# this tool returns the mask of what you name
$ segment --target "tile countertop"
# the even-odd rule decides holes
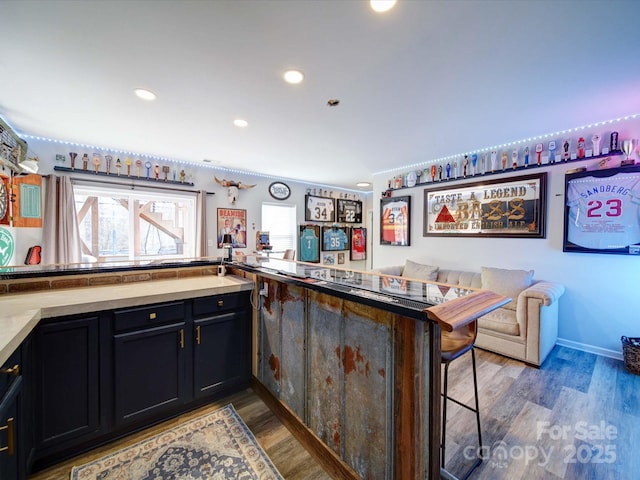
[[[234,275],[218,276],[209,275],[178,279],[162,280],[126,284],[40,291],[29,293],[9,294],[1,296],[0,325],[0,365],[2,365],[36,326],[41,318],[47,318],[121,308],[235,292],[253,289],[253,282]]]

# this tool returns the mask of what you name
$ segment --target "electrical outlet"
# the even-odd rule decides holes
[[[268,284],[266,283],[264,283],[261,290],[259,291],[259,295],[262,296],[268,296]]]

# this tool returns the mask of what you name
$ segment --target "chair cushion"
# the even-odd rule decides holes
[[[478,326],[483,329],[490,330],[508,335],[519,336],[520,334],[520,327],[517,321],[516,311],[504,308],[499,308],[483,316],[478,319]]]
[[[489,290],[501,295],[509,297],[513,300],[503,307],[515,311],[518,295],[525,289],[532,285],[534,272],[533,270],[511,270],[485,267],[481,267],[482,289]]]
[[[411,278],[419,280],[436,281],[438,275],[438,271],[439,267],[437,266],[428,265],[417,263],[407,259],[402,273],[403,277]]]

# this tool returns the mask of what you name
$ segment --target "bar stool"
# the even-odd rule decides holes
[[[444,366],[444,382],[442,395],[444,399],[442,411],[441,465],[443,469],[445,465],[446,427],[447,399],[459,405],[475,413],[476,417],[478,444],[478,453],[482,452],[482,439],[479,406],[476,365],[474,345],[477,333],[477,319],[458,329],[448,332],[443,330],[441,333],[441,362]],[[451,362],[469,351],[471,351],[475,402],[475,409],[453,398],[448,396],[448,372]],[[471,474],[482,462],[481,456],[478,456],[473,465],[470,467],[462,478],[462,480],[466,480]]]

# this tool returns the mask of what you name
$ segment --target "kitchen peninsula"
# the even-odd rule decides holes
[[[0,342],[2,363],[17,352],[22,356],[24,426],[19,430],[18,478],[33,466],[37,468],[208,401],[250,385],[315,455],[321,457],[327,471],[337,478],[439,478],[440,389],[440,330],[454,327],[428,311],[433,305],[459,306],[455,317],[464,323],[508,301],[494,294],[386,276],[273,259],[259,263],[227,265],[227,276],[218,277],[215,262],[117,270],[100,274],[81,272],[54,277],[37,276],[28,280],[46,290],[3,295]],[[121,276],[116,285],[98,285],[109,276]],[[232,352],[234,358],[222,358],[220,352]]]

